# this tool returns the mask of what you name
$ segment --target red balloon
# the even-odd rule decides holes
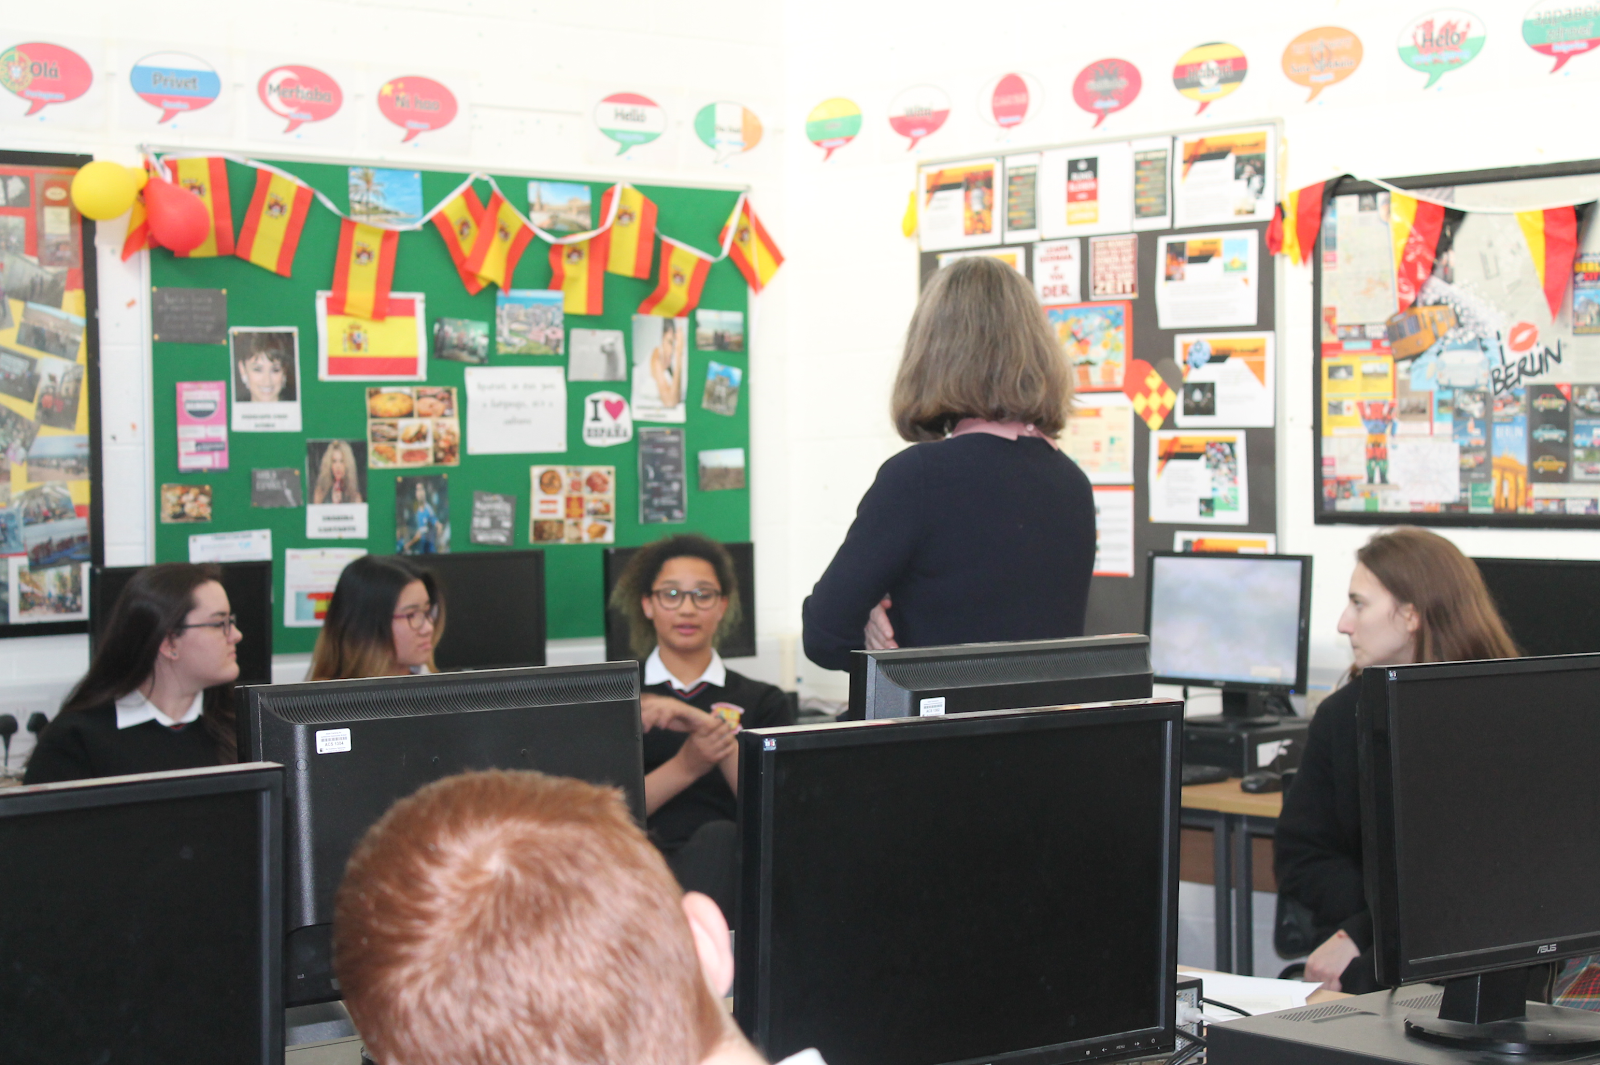
[[[210,229],[210,220],[204,204],[198,197],[159,177],[152,176],[143,190],[151,233],[160,245],[176,253],[185,253],[199,246],[206,238]]]

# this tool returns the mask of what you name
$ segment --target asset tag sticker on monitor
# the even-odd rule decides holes
[[[315,733],[316,750],[319,755],[331,753],[345,753],[351,751],[351,731],[348,727],[339,729],[321,730]]]
[[[920,716],[943,716],[945,712],[946,701],[945,697],[924,698],[920,702]]]

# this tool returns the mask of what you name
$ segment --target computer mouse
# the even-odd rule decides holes
[[[1283,774],[1268,770],[1263,770],[1250,773],[1241,779],[1240,786],[1242,791],[1253,794],[1277,792],[1283,790],[1284,784]]]

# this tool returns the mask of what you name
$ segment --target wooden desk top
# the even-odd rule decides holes
[[[1280,815],[1283,802],[1283,792],[1253,794],[1242,792],[1238,778],[1216,783],[1182,787],[1180,803],[1183,808],[1205,810],[1275,819]]]

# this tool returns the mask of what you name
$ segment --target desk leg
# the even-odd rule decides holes
[[[1240,975],[1253,976],[1253,840],[1245,817],[1240,815],[1227,815],[1235,856],[1232,871],[1234,894],[1233,930],[1234,936],[1234,963],[1232,971]]]
[[[1231,920],[1232,912],[1229,840],[1229,816],[1218,813],[1212,823],[1213,841],[1213,868],[1215,951],[1214,966],[1218,972],[1232,972],[1233,930]]]

